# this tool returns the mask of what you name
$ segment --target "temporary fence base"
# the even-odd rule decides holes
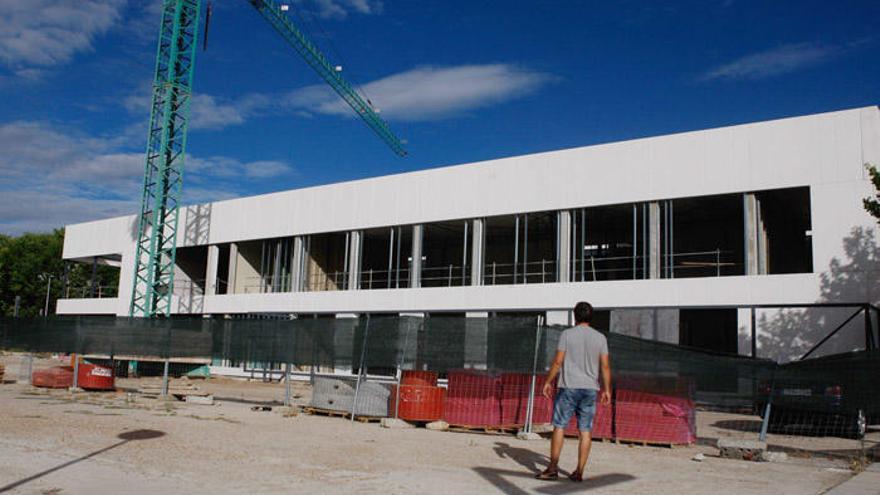
[[[480,425],[449,424],[448,432],[449,431],[492,434],[496,435],[505,434],[515,434],[520,430],[521,426],[502,426]]]
[[[302,411],[307,414],[319,416],[332,417],[337,417],[351,419],[352,416],[350,412],[330,409],[318,408],[310,406],[302,407]],[[386,418],[383,416],[355,415],[353,419],[356,421],[364,423],[377,423]]]

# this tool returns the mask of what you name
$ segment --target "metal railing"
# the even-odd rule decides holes
[[[64,299],[80,299],[95,298],[99,299],[108,298],[114,298],[118,297],[118,286],[114,285],[97,285],[93,288],[89,286],[67,287],[64,292],[65,292]]]
[[[733,259],[733,251],[718,249],[710,251],[665,254],[660,258],[660,278],[718,277],[737,274],[743,263]],[[640,279],[647,278],[644,266],[645,257],[638,256],[592,256],[570,260],[571,282],[590,281]],[[557,261],[544,259],[525,263],[509,263],[487,262],[483,268],[483,285],[503,285],[552,283],[557,282]],[[424,266],[421,271],[421,287],[452,287],[469,285],[472,268],[454,264],[439,266]],[[362,270],[359,277],[359,290],[368,290],[409,287],[410,271],[407,267],[399,270]],[[303,284],[302,291],[311,292],[346,290],[349,284],[349,271],[322,272],[309,273]],[[262,277],[258,276],[248,277],[243,287],[243,293],[295,292],[290,283],[292,275],[285,275],[282,281],[270,276]]]

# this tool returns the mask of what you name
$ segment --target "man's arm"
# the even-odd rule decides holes
[[[601,402],[604,404],[609,404],[611,400],[611,371],[609,355],[607,354],[600,354],[600,365],[602,381],[602,389]]]
[[[553,388],[552,384],[559,372],[564,361],[565,351],[557,350],[556,355],[549,371],[543,387],[543,395],[549,399],[552,398],[552,394]]]

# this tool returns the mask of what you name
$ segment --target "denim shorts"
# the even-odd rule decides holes
[[[566,428],[573,414],[577,417],[578,430],[583,432],[591,430],[596,408],[596,402],[598,391],[593,389],[575,389],[561,388],[557,390],[554,402],[552,421],[553,427]]]

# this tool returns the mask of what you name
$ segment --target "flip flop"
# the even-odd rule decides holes
[[[545,470],[535,476],[536,479],[543,480],[554,480],[558,479],[559,475],[557,470]]]
[[[576,470],[575,470],[568,476],[571,481],[576,482],[581,482],[583,481],[583,477],[582,473]]]

